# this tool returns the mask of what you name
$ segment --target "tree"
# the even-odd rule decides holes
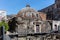
[[[8,23],[6,23],[3,19],[0,23],[0,29],[3,25],[5,27],[5,31],[8,31],[9,28]]]

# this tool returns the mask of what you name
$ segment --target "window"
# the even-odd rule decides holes
[[[26,15],[29,16],[30,16],[30,12],[27,12]]]
[[[31,24],[29,25],[33,25],[33,21],[29,23]]]
[[[31,38],[29,38],[29,40],[34,40]]]
[[[32,17],[36,17],[36,13],[34,12],[32,12]]]
[[[58,25],[58,29],[60,32],[60,25]]]
[[[55,31],[59,30],[58,29],[57,24],[53,25],[55,26]]]
[[[39,32],[39,25],[36,25],[36,32]]]

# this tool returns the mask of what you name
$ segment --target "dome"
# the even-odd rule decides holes
[[[26,7],[20,10],[18,14],[16,15],[24,18],[36,18],[36,14],[38,14],[38,12],[37,11],[30,7],[30,5],[26,5]]]

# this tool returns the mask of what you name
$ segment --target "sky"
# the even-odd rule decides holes
[[[44,8],[49,6],[50,5],[54,4],[55,2],[55,0],[0,0],[0,10],[6,10],[7,14],[8,15],[17,14],[21,9],[26,7],[27,3],[28,4],[32,7],[31,8],[37,9],[35,10],[40,10]]]

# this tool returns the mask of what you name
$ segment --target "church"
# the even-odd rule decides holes
[[[21,9],[16,16],[11,19],[10,20],[8,23],[10,23],[9,25],[14,25],[14,26],[10,26],[11,29],[10,29],[10,32],[11,30],[13,31],[11,27],[15,27],[15,25],[13,23],[14,22],[14,18],[15,18],[16,23],[15,24],[18,26],[16,28],[15,30],[18,33],[18,37],[20,37],[20,36],[25,36],[28,37],[28,40],[30,37],[28,37],[28,36],[32,34],[32,35],[34,35],[34,36],[32,36],[32,38],[31,39],[33,39],[33,37],[34,37],[35,40],[35,35],[34,34],[38,34],[38,33],[49,33],[51,29],[51,26],[50,23],[48,21],[46,21],[46,13],[43,13],[43,12],[39,12],[34,9],[30,7],[30,5],[26,5],[26,7]],[[24,39],[25,38],[26,39],[25,37],[23,38],[23,37],[22,38],[18,38],[19,40],[22,40],[22,38]],[[10,23],[12,21],[12,23]],[[30,34],[28,35],[28,34]],[[13,19],[13,20],[12,20]],[[27,36],[26,36],[27,35]],[[39,36],[38,36],[39,37]]]
[[[17,32],[18,33],[18,40],[43,40],[46,39],[46,40],[52,40],[52,39],[55,40],[56,39],[57,40],[57,37],[59,39],[59,36],[60,36],[59,33],[57,31],[59,30],[55,30],[55,27],[58,28],[56,27],[57,25],[54,26],[54,27],[52,25],[54,21],[54,23],[57,23],[55,21],[59,21],[60,19],[59,17],[60,17],[60,14],[59,14],[60,13],[60,0],[55,0],[55,3],[50,6],[49,6],[47,8],[44,8],[45,9],[39,10],[37,11],[37,10],[35,10],[35,9],[31,8],[31,6],[30,5],[26,5],[26,7],[21,9],[20,11],[17,13],[17,15],[16,15],[8,21],[8,23],[11,28],[9,31],[13,31],[12,27],[15,27],[16,26],[16,28],[14,29],[14,32]],[[57,32],[58,35],[55,34],[53,34]],[[12,19],[14,19],[12,20]],[[15,25],[13,26],[13,25]],[[11,23],[10,23],[11,22]],[[59,23],[59,22],[58,22]],[[12,26],[11,25],[12,25]],[[58,36],[59,35],[59,36]]]

